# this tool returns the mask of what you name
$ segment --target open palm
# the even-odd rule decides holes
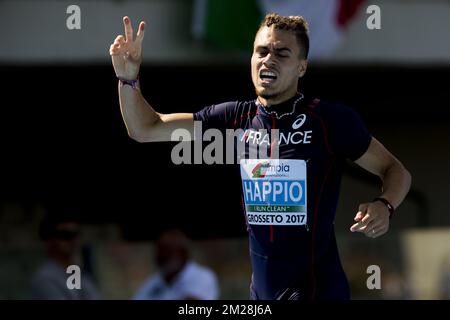
[[[129,17],[125,16],[123,20],[125,31],[125,37],[122,35],[117,36],[114,42],[110,47],[110,53],[114,69],[117,77],[128,80],[135,80],[138,76],[140,64],[142,59],[142,43],[144,35],[145,22],[140,22],[138,31],[135,39],[133,39],[133,29]]]

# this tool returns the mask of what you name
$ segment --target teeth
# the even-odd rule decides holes
[[[274,72],[268,71],[262,71],[261,74],[261,76],[263,76],[276,77],[276,74]]]

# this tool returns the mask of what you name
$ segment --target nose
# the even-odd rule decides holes
[[[262,62],[264,64],[262,65],[269,66],[273,66],[275,64],[275,60],[273,55],[270,53],[268,53],[264,58]]]

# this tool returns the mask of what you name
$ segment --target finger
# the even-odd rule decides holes
[[[372,236],[379,233],[381,231],[382,231],[386,232],[389,228],[389,224],[383,223],[382,221],[378,220],[377,221],[373,221],[364,229],[363,229],[365,234],[367,235],[371,235]]]
[[[114,43],[123,44],[125,43],[125,37],[123,35],[119,35],[119,37],[118,35],[114,41]]]
[[[112,44],[110,47],[110,50],[109,51],[111,55],[117,55],[119,52],[119,45]]]
[[[369,205],[368,203],[362,203],[364,204],[360,204],[358,208],[358,210],[364,213],[366,212]]]
[[[362,218],[362,219],[353,225],[352,226],[350,229],[352,231],[362,231],[366,228],[369,223],[373,221],[374,218],[371,215],[367,214]]]
[[[379,221],[374,219],[374,217],[373,217],[368,214],[366,214],[362,220],[357,222],[353,225],[352,226],[350,230],[353,232],[357,231],[360,232],[365,232],[376,226],[378,227],[382,225],[382,222]]]
[[[371,232],[365,233],[363,234],[367,237],[370,238],[374,238],[376,234],[376,231],[372,231],[371,229]]]
[[[371,238],[376,238],[384,234],[388,231],[388,228],[387,227],[383,227],[378,229],[376,227],[373,232],[370,235]]]
[[[358,222],[354,224],[350,227],[350,231],[353,232],[358,232],[356,231],[360,232],[362,230],[360,230],[362,226],[361,222]]]
[[[377,229],[384,228],[388,227],[389,226],[389,222],[386,223],[384,220],[380,219],[375,219],[377,220],[373,220],[371,225],[372,227]]]
[[[369,225],[364,228],[365,229],[361,229],[358,231],[362,233],[366,236],[370,238],[371,238],[380,230],[375,228],[374,229],[373,225],[369,224]]]
[[[358,211],[354,218],[354,221],[358,222],[359,221],[364,217],[364,213],[362,211]]]
[[[121,44],[120,44],[116,42],[115,41],[112,45],[111,43],[110,49],[119,50],[121,49]]]
[[[366,213],[366,215],[362,218],[360,222],[366,225],[370,222],[374,220],[374,218],[373,214]]]
[[[351,226],[350,230],[353,232],[360,232],[365,233],[368,227],[368,224],[360,222],[358,222]]]
[[[361,226],[361,222],[359,221],[357,221],[357,222],[353,224],[350,228],[350,231],[353,232],[358,231]]]
[[[372,231],[376,229],[373,222],[371,222],[365,226],[362,227],[358,230],[361,232],[366,233],[364,234],[368,235],[372,233],[374,232]]]
[[[359,221],[363,218],[367,211],[368,205],[367,203],[363,203],[365,204],[360,204],[358,208],[358,211],[354,219],[355,221]]]
[[[142,42],[144,37],[145,31],[145,22],[141,21],[139,25],[138,32],[137,31],[136,41],[140,42],[141,44]]]
[[[126,42],[133,42],[133,31],[132,27],[131,22],[128,16],[125,16],[123,19],[125,31],[125,37]]]

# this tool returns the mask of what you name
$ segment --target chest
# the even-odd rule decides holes
[[[328,132],[326,124],[320,116],[308,110],[303,110],[289,116],[278,118],[273,115],[268,116],[257,114],[241,124],[241,128],[243,131],[240,141],[248,159],[252,151],[256,154],[263,154],[263,149],[267,149],[267,154],[272,158],[295,159],[308,159],[323,160],[329,157],[332,153],[328,141]]]

